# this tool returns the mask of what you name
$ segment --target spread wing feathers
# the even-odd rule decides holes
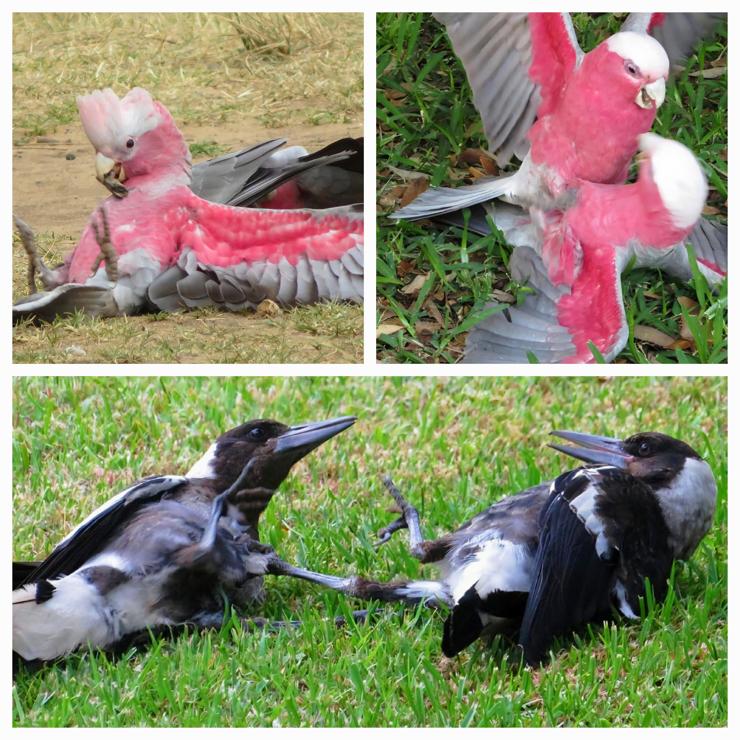
[[[553,641],[592,621],[608,617],[613,604],[623,615],[634,618],[639,614],[639,597],[644,595],[644,578],[651,579],[657,599],[664,598],[671,562],[667,545],[668,535],[657,500],[645,484],[616,468],[582,469],[564,474],[555,481],[550,499],[541,516],[539,544],[535,560],[535,572],[522,620],[519,639],[527,664],[535,664],[544,658]]]
[[[13,305],[13,323],[17,322],[27,318],[43,321],[51,321],[58,316],[69,315],[79,311],[89,315],[101,317],[119,316],[121,312],[114,298],[114,288],[73,283],[67,283],[51,290],[38,293],[25,297]]]
[[[142,505],[161,499],[165,493],[175,489],[188,480],[180,476],[155,476],[143,480],[113,497],[89,516],[58,544],[49,556],[34,569],[26,572],[24,579],[20,584],[55,578],[72,573],[103,548],[112,533],[118,530],[122,523],[138,511]]]
[[[476,324],[467,337],[464,363],[526,363],[530,361],[530,353],[540,362],[555,363],[573,355],[576,350],[569,330],[560,324],[558,318],[558,300],[571,291],[567,288],[553,286],[548,277],[546,268],[534,250],[529,247],[520,246],[514,250],[509,265],[513,276],[517,281],[527,283],[533,290],[520,305],[509,307],[504,304],[490,303],[485,308],[498,308],[499,310]]]
[[[454,188],[442,187],[430,188],[422,193],[408,205],[389,215],[393,219],[414,220],[424,218],[431,218],[461,210],[509,194],[513,191],[518,173],[514,175],[482,179],[471,185],[466,185]]]
[[[341,164],[349,160],[351,170],[362,165],[362,140],[346,138],[335,142],[312,154],[305,154],[305,149],[297,147],[273,154],[276,149],[284,144],[284,140],[278,139],[197,165],[193,169],[191,188],[195,194],[207,200],[234,206],[246,206],[251,205],[285,182],[313,170],[321,170],[327,166]],[[338,202],[332,202],[328,205],[347,205],[354,202],[346,197]]]
[[[192,251],[184,252],[177,264],[155,279],[148,290],[149,299],[162,311],[173,311],[210,306],[236,311],[257,307],[262,300],[269,299],[281,305],[309,304],[328,300],[362,302],[363,292],[363,251],[361,245],[355,245],[337,259],[328,260],[312,259],[302,254],[293,264],[284,258],[277,262],[262,260],[250,264],[243,262],[226,269],[200,263]]]
[[[672,66],[683,61],[689,54],[696,43],[702,38],[706,36],[726,17],[726,13],[632,13],[628,17],[622,27],[622,31],[632,31],[650,33],[664,47]]]
[[[453,657],[470,645],[480,636],[486,624],[485,619],[489,614],[499,619],[519,621],[524,611],[528,593],[520,591],[495,591],[482,598],[474,584],[468,590],[452,609],[444,624],[442,646],[443,653],[448,657]]]
[[[720,272],[727,274],[727,224],[703,218],[697,223],[688,239],[693,248],[696,258]]]
[[[454,50],[464,66],[473,94],[474,103],[482,118],[490,149],[494,152],[499,166],[505,166],[515,153],[521,160],[528,149],[526,136],[536,117],[538,109],[543,99],[550,105],[557,98],[567,76],[578,63],[582,55],[568,13],[531,14],[537,17],[534,33],[528,13],[441,13],[434,16],[446,26]],[[532,60],[539,62],[533,75]],[[538,48],[533,47],[536,36]]]
[[[196,195],[210,201],[228,204],[240,191],[270,155],[286,143],[285,139],[275,139],[258,145],[220,156],[193,166],[191,176],[191,188]]]

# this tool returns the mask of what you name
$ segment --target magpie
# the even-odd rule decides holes
[[[258,540],[258,518],[293,465],[312,450],[353,424],[356,418],[347,416],[326,421],[289,427],[273,420],[252,420],[223,434],[186,476],[167,475],[147,477],[110,499],[65,537],[42,563],[14,568],[13,614],[13,651],[25,661],[53,660],[87,644],[104,649],[114,645],[127,635],[156,626],[186,624],[209,627],[221,624],[226,604],[243,605],[256,597],[255,580],[269,571],[281,574],[290,567]]]
[[[711,526],[716,502],[716,483],[710,466],[686,443],[660,433],[639,433],[623,440],[560,430],[552,433],[578,446],[551,444],[553,448],[588,464],[496,502],[452,532],[434,540],[423,540],[417,511],[403,497],[388,477],[385,482],[401,510],[401,516],[379,533],[381,545],[397,530],[408,528],[411,554],[423,563],[438,563],[441,572],[439,579],[383,583],[354,576],[345,578],[304,571],[298,576],[355,597],[448,607],[449,611],[443,629],[442,652],[451,658],[477,640],[484,630],[496,632],[517,631],[525,662],[531,666],[544,660],[555,638],[566,636],[586,623],[610,617],[614,610],[629,619],[639,618],[639,599],[645,595],[645,579],[649,579],[656,600],[664,599],[673,560],[687,560]]]

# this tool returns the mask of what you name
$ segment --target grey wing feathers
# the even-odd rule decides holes
[[[527,13],[439,13],[434,16],[445,25],[455,52],[464,66],[473,94],[474,103],[482,118],[490,149],[495,153],[497,163],[503,168],[515,153],[521,160],[529,147],[525,137],[535,119],[540,100],[537,85],[529,78],[529,69],[532,59],[532,41]],[[582,56],[568,15],[563,13],[563,20],[578,59]]]
[[[196,195],[212,202],[228,203],[243,189],[244,185],[272,153],[286,143],[285,139],[275,139],[268,142],[227,154],[193,166],[191,178],[191,188]]]
[[[497,305],[502,309],[474,326],[467,338],[464,363],[528,363],[530,352],[541,362],[556,363],[574,354],[575,348],[568,330],[557,322],[557,302],[565,294],[569,292],[567,288],[553,286],[548,278],[546,269],[536,252],[529,247],[520,246],[514,250],[509,265],[513,277],[520,282],[527,283],[536,291],[526,297],[521,305],[509,307],[496,303],[489,304],[486,309]]]
[[[697,259],[705,260],[715,265],[723,272],[727,273],[727,224],[702,218],[697,224],[688,239],[692,246]]]
[[[293,265],[284,258],[277,262],[260,261],[249,264],[241,263],[231,268],[220,268],[201,264],[192,259],[192,253],[184,253],[177,264],[158,277],[149,288],[149,300],[162,311],[172,311],[209,306],[235,311],[256,307],[266,298],[285,306],[329,300],[363,302],[363,247],[357,244],[336,260],[314,260],[304,255]]]
[[[27,318],[44,321],[52,321],[58,316],[69,315],[79,311],[92,316],[109,317],[121,315],[121,311],[115,301],[113,288],[72,283],[67,283],[49,291],[33,294],[22,299],[13,305],[13,323],[17,322]]]
[[[666,51],[672,66],[681,62],[688,56],[695,45],[700,39],[708,35],[721,21],[727,17],[727,13],[664,13],[658,23],[651,29],[650,24],[654,14],[648,13],[632,13],[628,17],[622,27],[622,31],[633,31],[649,33],[656,38]]]

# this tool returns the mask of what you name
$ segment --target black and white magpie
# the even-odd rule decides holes
[[[14,566],[13,617],[13,650],[24,660],[52,660],[87,644],[97,647],[110,647],[126,636],[146,628],[185,623],[211,627],[221,622],[226,601],[242,606],[258,594],[253,584],[266,572],[284,573],[289,567],[256,538],[259,517],[294,464],[309,452],[354,423],[355,417],[342,417],[328,421],[289,427],[271,420],[254,420],[223,434],[186,476],[154,476],[143,480],[115,496],[89,516],[63,540],[42,563]]]
[[[497,502],[452,532],[432,541],[423,540],[418,514],[389,480],[385,481],[401,509],[401,516],[381,533],[381,544],[399,529],[408,528],[411,553],[423,563],[437,563],[441,571],[439,579],[383,583],[356,577],[341,577],[305,572],[298,576],[360,598],[448,606],[450,611],[444,625],[442,648],[446,656],[454,656],[477,639],[485,628],[495,631],[517,629],[527,664],[542,661],[555,638],[566,635],[586,623],[609,616],[614,609],[629,619],[637,618],[645,580],[649,578],[656,600],[664,597],[673,560],[689,558],[710,527],[715,509],[716,483],[710,466],[687,444],[660,433],[640,433],[623,440],[564,431],[552,433],[578,446],[551,444],[554,448],[589,464]]]

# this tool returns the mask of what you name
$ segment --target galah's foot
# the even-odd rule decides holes
[[[114,248],[110,239],[110,231],[108,219],[104,207],[101,206],[97,211],[102,227],[102,234],[95,220],[91,221],[91,226],[97,243],[100,249],[100,254],[93,266],[92,274],[95,274],[103,261],[105,261],[105,270],[109,281],[115,283],[118,279],[118,256]]]
[[[56,282],[52,276],[52,271],[48,269],[38,254],[38,250],[34,233],[30,226],[21,219],[14,215],[14,222],[29,260],[27,275],[27,281],[30,293],[33,294],[37,292],[36,280],[35,279],[37,273],[47,291],[56,286]]]

